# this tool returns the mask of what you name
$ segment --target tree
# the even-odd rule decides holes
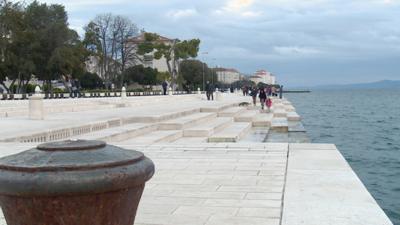
[[[172,85],[174,88],[177,82],[178,74],[179,61],[183,59],[193,58],[197,56],[199,49],[200,40],[196,39],[186,40],[182,41],[178,39],[174,39],[171,43],[165,43],[159,35],[154,33],[144,33],[145,38],[144,42],[138,45],[138,49],[137,51],[139,55],[144,55],[149,53],[153,53],[155,59],[160,59],[163,57],[165,58],[168,69],[172,79]]]
[[[103,86],[103,82],[101,78],[96,74],[94,73],[86,72],[80,76],[80,83],[82,88],[85,89],[95,89],[102,88]]]
[[[124,83],[130,84],[132,83],[136,83],[144,85],[155,85],[161,81],[158,81],[157,77],[159,73],[158,73],[157,69],[149,68],[150,67],[145,67],[142,65],[139,65],[128,68],[124,72]]]
[[[180,74],[184,80],[184,85],[185,85],[196,90],[199,86],[202,90],[203,88],[203,80],[205,84],[205,82],[208,81],[212,82],[213,81],[217,81],[216,73],[213,69],[209,68],[207,64],[202,62],[198,60],[185,60],[180,63],[180,70],[179,68]]]
[[[138,28],[129,18],[117,15],[117,16],[110,14],[102,14],[98,16],[85,27],[85,32],[84,45],[89,51],[91,56],[98,57],[100,64],[102,76],[107,82],[111,82],[112,80],[116,80],[117,76],[119,75],[123,76],[125,70],[129,67],[135,65],[138,59],[139,59],[133,50],[133,46],[127,44],[128,40],[138,35]],[[124,81],[123,77],[119,80]]]
[[[51,88],[51,80],[56,80],[71,74],[83,73],[85,49],[76,32],[68,28],[68,19],[66,11],[62,5],[55,4],[49,5],[45,4],[41,4],[35,1],[26,6],[19,3],[11,3],[5,0],[0,0],[0,84],[4,86],[4,81],[7,76],[12,81],[10,85],[17,86],[16,91],[19,93],[24,92],[33,74],[40,79],[47,81]]]
[[[25,30],[28,28],[24,22],[24,9],[20,3],[12,3],[5,1],[1,1],[0,4],[0,84],[2,84],[9,93],[10,89],[5,85],[4,81],[7,77],[12,81],[10,86],[14,86],[14,84],[18,79],[18,86],[15,90],[19,93],[23,91],[30,79],[31,75],[35,68],[31,52],[32,50],[32,44],[30,41],[31,34]]]

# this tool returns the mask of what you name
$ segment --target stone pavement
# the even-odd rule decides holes
[[[156,174],[147,184],[137,213],[136,225],[231,225],[235,224],[248,225],[270,224],[277,225],[315,225],[319,224],[362,225],[392,225],[390,221],[368,192],[334,145],[330,144],[246,143],[224,143],[141,145],[124,145],[117,143],[111,143],[124,148],[142,151],[153,160],[156,166]],[[34,143],[4,143],[0,148],[0,157],[16,153],[34,146]],[[4,219],[0,219],[0,225],[6,224]]]

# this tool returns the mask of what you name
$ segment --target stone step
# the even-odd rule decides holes
[[[158,124],[159,125],[158,129],[161,130],[182,130],[196,125],[203,122],[211,119],[216,118],[217,114],[215,113],[198,113],[190,115],[174,119],[165,121]]]
[[[242,113],[234,117],[235,122],[252,122],[254,118],[255,118],[258,113],[258,111],[254,110],[247,110]]]
[[[177,112],[172,112],[162,113],[157,115],[139,116],[127,116],[122,119],[124,124],[131,123],[155,123],[178,118],[190,115],[192,115],[199,112],[201,110],[197,109],[187,109],[189,110],[185,110]]]
[[[244,107],[231,107],[233,108],[229,108],[224,110],[220,112],[218,112],[218,116],[221,117],[233,117],[237,115],[246,110]]]
[[[229,108],[235,105],[236,104],[231,103],[230,104],[220,105],[205,106],[200,108],[200,112],[219,112]]]
[[[183,136],[183,134],[182,130],[164,130],[162,131],[156,131],[145,134],[119,143],[122,144],[144,144],[163,143],[167,143],[175,141]]]
[[[104,141],[109,142],[121,141],[133,138],[137,136],[139,136],[149,132],[157,130],[157,125],[155,124],[146,124],[138,123],[134,124],[131,124],[112,128],[101,130],[95,132],[74,136],[80,139],[95,140],[100,140]]]
[[[284,109],[288,112],[295,112],[295,108],[291,105],[284,105]]]
[[[284,133],[276,131],[270,131],[268,134],[267,138],[266,138],[265,142],[274,143],[287,143],[289,140],[289,133]]]
[[[295,112],[289,112],[288,111],[287,116],[288,121],[301,121],[301,117]]]
[[[306,132],[306,130],[301,122],[297,121],[288,121],[288,131],[291,132]]]
[[[274,117],[272,120],[271,125],[271,129],[278,132],[288,132],[288,123],[287,118],[283,117]]]
[[[265,127],[253,127],[249,133],[239,141],[242,143],[260,143],[264,142],[269,132],[269,128]]]
[[[271,113],[261,113],[257,115],[253,118],[252,125],[254,127],[271,127],[271,122],[274,115]]]
[[[274,117],[287,117],[287,113],[285,109],[278,107],[274,106],[274,108],[273,113]]]
[[[208,138],[208,142],[237,142],[242,138],[250,131],[251,127],[251,123],[245,122],[238,122],[232,124],[223,130],[212,135]]]
[[[193,144],[198,143],[206,143],[208,139],[207,137],[183,137],[178,139],[173,142],[175,144],[183,144],[187,145],[189,143]]]
[[[216,118],[201,124],[195,126],[184,130],[183,135],[185,137],[208,137],[217,132],[223,129],[229,125],[233,122],[233,118],[229,118],[219,117],[221,118]]]

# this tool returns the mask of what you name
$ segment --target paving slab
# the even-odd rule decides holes
[[[251,128],[251,123],[247,123],[243,122],[242,123],[238,122],[237,124],[236,122],[223,129],[223,130],[212,135],[208,138],[208,142],[236,142],[238,141],[247,134]]]
[[[374,225],[378,224],[387,225],[392,225],[391,222],[373,198],[337,149],[330,146],[319,145],[313,148],[315,150],[300,150],[299,147],[304,149],[312,144],[293,144],[294,150],[289,147],[289,158],[285,190],[282,225],[292,225],[305,224],[309,225],[326,224],[340,224],[348,225],[353,224]]]

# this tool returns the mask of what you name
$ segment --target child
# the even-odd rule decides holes
[[[268,112],[270,112],[270,109],[272,105],[272,101],[271,98],[268,97],[266,101],[266,105],[268,109]]]

